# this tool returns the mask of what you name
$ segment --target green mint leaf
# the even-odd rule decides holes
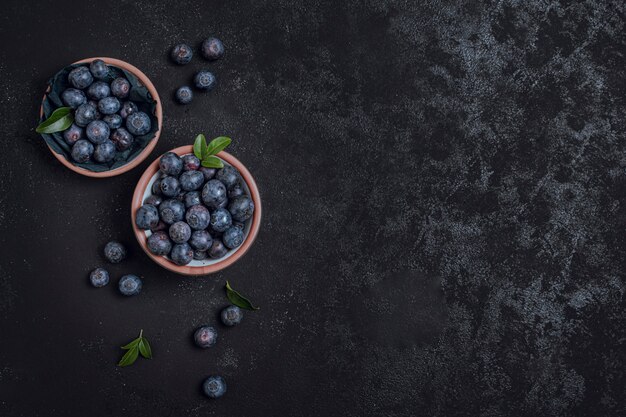
[[[230,145],[232,141],[229,137],[221,136],[214,139],[209,143],[208,148],[208,154],[211,155],[215,155],[226,148],[226,147]]]
[[[139,349],[137,345],[129,349],[122,358],[118,364],[118,366],[123,367],[131,365],[135,362],[138,357],[139,351]]]
[[[36,133],[42,133],[49,134],[59,132],[65,130],[70,127],[73,122],[74,118],[70,107],[60,107],[53,112],[50,117],[41,123],[36,129]]]
[[[229,283],[230,282],[226,281],[226,286],[225,286],[227,297],[231,303],[241,308],[249,310],[259,310],[259,307],[253,306],[251,302],[246,298],[231,288]]]
[[[205,150],[207,146],[205,136],[202,134],[198,134],[194,142],[193,149],[194,154],[197,158],[201,160],[204,158],[205,154]]]
[[[216,156],[208,155],[208,156],[204,158],[201,162],[202,167],[213,168],[223,168],[224,166],[223,162],[217,157]]]
[[[138,345],[139,350],[142,356],[147,359],[151,359],[152,357],[152,353],[150,345],[147,339],[143,337],[142,337]]]
[[[136,339],[135,339],[126,345],[121,347],[121,349],[128,350],[138,345],[141,339],[142,338],[138,338]]]

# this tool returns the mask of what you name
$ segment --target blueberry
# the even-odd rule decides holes
[[[83,91],[73,88],[69,88],[64,90],[61,96],[62,100],[65,105],[70,107],[74,109],[78,108],[79,106],[86,103],[87,99]]]
[[[193,260],[193,249],[187,243],[178,244],[174,245],[170,253],[170,259],[179,266],[186,265]]]
[[[119,100],[114,97],[105,97],[98,102],[98,110],[101,114],[108,115],[112,115],[118,112],[121,106]],[[121,116],[117,115],[120,119],[121,121]]]
[[[195,250],[204,251],[208,250],[211,246],[213,240],[210,234],[205,230],[195,230],[191,235],[189,242],[190,246]]]
[[[119,77],[111,82],[110,90],[111,88],[111,94],[119,99],[126,98],[129,94],[131,87],[129,81],[122,77]]]
[[[152,232],[163,231],[167,230],[168,229],[168,225],[161,220],[160,220],[156,226],[150,229]]]
[[[97,81],[90,85],[87,91],[87,95],[94,100],[100,100],[106,97],[110,96],[110,89],[109,84],[101,81]]]
[[[152,254],[159,256],[167,256],[170,252],[172,248],[172,243],[167,233],[163,231],[156,231],[149,236],[147,240],[147,244],[148,248]]]
[[[177,101],[181,104],[188,104],[192,101],[193,97],[193,94],[191,89],[187,86],[182,86],[176,90],[175,96]]]
[[[171,57],[174,62],[180,65],[184,65],[190,62],[193,56],[192,48],[188,45],[183,43],[184,44],[179,44],[174,47],[171,52]]]
[[[86,128],[85,132],[88,139],[95,144],[103,143],[105,141],[109,138],[110,130],[107,124],[100,120],[96,120],[89,123]]]
[[[193,206],[188,209],[185,215],[185,219],[192,229],[197,230],[201,230],[206,229],[209,225],[211,220],[211,216],[209,211],[204,205],[199,204]]]
[[[199,171],[203,173],[205,181],[207,181],[211,179],[215,176],[216,170],[217,169],[212,168],[208,168],[200,166]]]
[[[234,220],[232,226],[241,229],[243,231],[245,228],[245,224],[241,222],[235,221]]]
[[[221,311],[220,316],[222,323],[227,326],[233,326],[240,323],[243,317],[243,311],[239,307],[234,305],[230,305]]]
[[[83,138],[84,133],[84,129],[80,127],[73,123],[69,128],[64,131],[63,134],[64,139],[68,145],[72,145],[76,143],[79,139]]]
[[[181,158],[183,163],[183,170],[186,171],[194,171],[199,169],[200,167],[200,161],[196,156],[191,154],[186,154],[188,155],[185,155]]]
[[[187,208],[191,207],[195,205],[201,204],[201,197],[200,192],[196,191],[191,191],[186,193],[185,192],[184,201],[185,205]]]
[[[112,142],[116,145],[117,150],[124,151],[130,148],[134,142],[134,138],[126,129],[122,128],[118,128],[111,133],[110,138]]]
[[[161,192],[164,196],[169,197],[176,197],[180,194],[181,188],[180,183],[176,177],[171,176],[167,176],[162,178],[160,182],[160,186]]]
[[[218,232],[223,232],[227,230],[231,226],[232,222],[231,213],[230,215],[229,211],[223,208],[217,208],[211,215],[211,219],[210,223],[212,229]]]
[[[152,194],[157,195],[162,195],[160,187],[161,179],[159,178],[157,178],[152,184],[151,190]]]
[[[241,182],[238,182],[232,186],[228,189],[228,198],[230,199],[234,199],[234,198],[245,194],[246,192]]]
[[[237,221],[243,222],[251,218],[253,214],[254,210],[254,204],[250,197],[246,196],[240,196],[231,200],[228,209],[231,214],[233,219]]]
[[[96,107],[89,103],[86,103],[81,105],[76,109],[74,117],[75,119],[75,124],[81,127],[85,127],[92,121],[96,120],[97,115],[97,111]]]
[[[229,189],[239,183],[241,178],[239,173],[234,167],[230,166],[225,166],[224,168],[220,169],[216,172],[215,178],[220,181],[225,185],[227,189]]]
[[[115,144],[111,140],[106,139],[105,141],[97,145],[96,145],[93,156],[96,161],[102,163],[110,162],[115,158],[116,150]]]
[[[91,157],[94,151],[94,147],[92,143],[84,139],[80,139],[72,146],[71,155],[73,160],[77,162],[82,163],[87,162]]]
[[[118,263],[125,259],[127,253],[125,248],[120,242],[112,241],[107,243],[104,249],[104,255],[107,260],[112,263]]]
[[[121,116],[117,114],[106,114],[102,119],[109,127],[111,129],[117,129],[121,127],[123,120]]]
[[[215,209],[217,208],[226,201],[227,201],[226,188],[223,183],[216,179],[212,179],[207,182],[204,186],[202,190],[202,199],[206,206],[210,209]]]
[[[203,70],[197,73],[194,78],[194,83],[196,88],[208,91],[212,91],[215,87],[217,82],[214,74],[208,71]]]
[[[108,271],[103,268],[97,268],[90,273],[90,280],[92,285],[97,288],[105,286],[109,283],[109,275]]]
[[[143,204],[137,211],[135,217],[135,223],[137,227],[144,230],[148,230],[156,226],[160,220],[158,210],[156,206],[149,204]]]
[[[191,230],[190,226],[186,223],[182,221],[178,221],[171,225],[169,229],[169,236],[173,242],[179,244],[183,243],[188,242],[191,237]]]
[[[127,101],[122,104],[122,105],[119,111],[120,116],[125,119],[132,114],[136,112],[138,112],[138,108],[136,104],[131,101]]]
[[[216,344],[218,335],[216,329],[211,326],[202,326],[197,329],[194,334],[194,341],[197,346],[203,348],[208,348],[213,346]]]
[[[127,117],[126,123],[126,127],[128,131],[132,134],[136,136],[141,136],[147,134],[150,130],[151,126],[151,122],[150,117],[145,113],[140,111],[132,114]]]
[[[167,224],[172,224],[178,221],[183,220],[185,212],[185,208],[183,203],[176,199],[169,199],[164,201],[158,206],[160,218]]]
[[[220,239],[214,238],[211,247],[208,252],[209,256],[213,259],[218,259],[224,257],[227,253],[228,251]]]
[[[183,169],[183,163],[180,157],[176,154],[172,152],[166,152],[160,159],[159,165],[162,172],[167,175],[178,176]]]
[[[109,69],[103,60],[97,59],[92,61],[90,65],[90,72],[96,79],[103,80],[107,78],[109,73]]]
[[[220,376],[209,376],[203,383],[203,391],[206,396],[210,398],[215,399],[219,398],[225,394],[227,390],[227,387],[224,379]]]
[[[186,191],[193,191],[197,190],[202,187],[204,181],[204,177],[202,173],[198,171],[186,171],[181,174],[179,178],[182,189]]]
[[[214,37],[211,37],[203,41],[201,48],[202,54],[206,59],[211,60],[216,60],[222,57],[224,53],[224,48],[223,44],[219,39]]]
[[[72,86],[78,89],[84,89],[90,86],[93,81],[93,77],[88,68],[83,66],[79,66],[71,70],[68,76],[68,80]]]
[[[142,280],[135,275],[129,274],[123,276],[120,280],[118,286],[121,293],[126,296],[133,296],[139,294],[142,288]]]
[[[148,204],[158,207],[161,203],[163,201],[161,197],[157,195],[150,195],[144,200],[144,204]]]
[[[244,239],[244,235],[243,230],[235,226],[231,226],[223,233],[222,240],[225,246],[230,249],[234,249],[238,247],[242,244]]]
[[[205,260],[208,258],[208,254],[207,251],[195,250],[194,249],[193,255],[193,259],[196,260]]]

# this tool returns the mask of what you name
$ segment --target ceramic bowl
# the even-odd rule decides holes
[[[123,166],[111,170],[100,172],[94,172],[75,165],[49,147],[51,152],[57,160],[71,170],[88,177],[103,178],[116,176],[124,173],[134,168],[146,159],[155,147],[159,139],[162,128],[163,113],[161,101],[156,89],[152,83],[144,73],[134,66],[124,61],[117,59],[105,57],[94,57],[84,59],[76,62],[73,64],[80,64],[89,63],[97,59],[101,59],[107,64],[121,68],[135,75],[140,82],[147,88],[153,98],[156,102],[155,115],[158,122],[158,128],[153,139],[148,144],[136,157]],[[43,116],[43,104],[40,109],[40,117]]]
[[[140,179],[134,191],[131,208],[131,221],[135,235],[140,245],[145,252],[154,262],[171,271],[184,275],[205,275],[217,272],[231,265],[241,258],[249,249],[257,236],[260,226],[262,210],[260,196],[256,183],[247,168],[238,160],[227,152],[222,151],[216,155],[227,165],[230,165],[237,169],[241,175],[244,187],[254,202],[255,210],[252,218],[247,221],[244,230],[244,241],[238,248],[230,250],[224,257],[219,259],[193,260],[190,264],[182,266],[177,265],[166,257],[152,254],[147,247],[147,239],[152,232],[137,228],[135,221],[135,214],[142,205],[144,200],[150,195],[153,182],[159,178],[159,157],[148,167]],[[192,146],[183,146],[170,150],[180,156],[191,154],[193,150]]]

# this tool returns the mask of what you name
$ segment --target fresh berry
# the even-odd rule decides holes
[[[240,179],[240,176],[238,172],[234,167],[230,166],[225,166],[224,168],[220,169],[216,172],[215,178],[220,181],[225,185],[227,189],[229,189],[239,183]]]
[[[129,274],[123,276],[120,280],[118,286],[121,293],[126,296],[133,296],[139,294],[142,288],[142,280],[135,275]]]
[[[195,331],[194,336],[194,341],[197,346],[203,348],[208,348],[213,346],[216,344],[218,335],[216,329],[211,326],[202,326]]]
[[[91,284],[95,287],[99,288],[105,286],[109,283],[109,275],[108,271],[103,268],[97,268],[90,273],[90,278]]]
[[[157,195],[162,195],[160,187],[161,180],[162,179],[158,178],[152,183],[151,190],[152,194]]]
[[[157,207],[160,205],[163,200],[162,199],[159,195],[154,195],[154,194],[149,196],[144,200],[144,204],[149,204],[154,206]]]
[[[171,57],[174,62],[180,65],[184,65],[190,62],[193,56],[192,48],[188,45],[183,43],[184,44],[179,44],[174,47],[171,52]]]
[[[157,225],[159,221],[159,215],[157,207],[153,205],[149,204],[143,204],[137,211],[135,218],[135,223],[138,228],[145,230],[151,229]]]
[[[196,260],[205,260],[208,258],[208,254],[207,251],[195,250],[194,249],[193,255],[193,259]]]
[[[206,59],[211,60],[216,60],[222,57],[224,53],[224,45],[219,39],[214,37],[211,37],[203,41],[201,48],[202,54]]]
[[[212,399],[216,399],[221,397],[227,392],[227,387],[224,379],[220,376],[209,376],[203,383],[203,391],[206,396]]]
[[[241,182],[238,182],[229,188],[227,193],[229,199],[233,199],[242,195],[246,194],[246,192]]]
[[[191,154],[186,154],[188,155],[185,155],[181,158],[183,163],[183,170],[186,171],[194,171],[199,169],[200,167],[200,161],[195,155]]]
[[[176,199],[169,199],[164,201],[160,204],[158,208],[160,217],[166,224],[172,224],[178,221],[182,221],[184,217],[185,212],[185,208],[183,203]]]
[[[125,119],[132,114],[138,112],[138,108],[137,106],[134,102],[130,101],[125,101],[122,105],[119,111],[120,116]]]
[[[115,144],[118,151],[124,151],[130,148],[134,141],[134,137],[124,128],[120,127],[112,132],[110,136],[111,141]]]
[[[230,249],[234,249],[238,247],[242,244],[244,239],[244,235],[243,230],[235,226],[231,226],[223,233],[222,240],[225,246]]]
[[[196,250],[205,251],[211,247],[212,243],[212,238],[210,234],[205,230],[197,230],[192,233],[190,238],[189,243],[192,248]]]
[[[178,176],[183,169],[183,163],[180,157],[176,154],[172,152],[166,152],[160,159],[159,165],[162,172],[167,175]]]
[[[193,250],[188,243],[178,244],[174,245],[170,253],[170,257],[173,262],[180,266],[189,264],[193,259]]]
[[[231,214],[233,219],[237,221],[244,222],[252,217],[254,210],[254,204],[251,198],[244,195],[235,198],[231,200],[228,206],[228,210]]]
[[[211,216],[209,211],[204,205],[199,204],[193,206],[188,209],[185,215],[185,218],[190,227],[195,230],[201,230],[206,229],[209,225],[211,221]]]
[[[99,80],[103,80],[107,78],[109,73],[109,68],[103,60],[97,59],[92,61],[90,65],[90,71],[93,76],[94,77]]]
[[[146,134],[150,131],[151,125],[151,121],[149,116],[143,112],[139,111],[131,114],[127,117],[126,122],[126,127],[128,131],[132,134],[136,136],[141,136]]]
[[[77,162],[82,163],[86,162],[91,159],[94,151],[94,147],[92,143],[84,139],[80,139],[72,146],[71,155],[73,160]]]
[[[120,242],[112,241],[107,243],[104,249],[104,255],[107,260],[112,263],[118,263],[122,261],[126,257],[127,253],[125,248]]]
[[[227,230],[231,226],[232,222],[231,215],[229,211],[223,208],[217,208],[211,215],[211,219],[210,223],[212,230],[219,232],[223,232]]]
[[[175,96],[177,101],[181,104],[188,104],[192,101],[193,97],[193,94],[191,89],[187,86],[182,86],[176,90]]]
[[[111,94],[119,99],[126,98],[129,94],[131,88],[130,83],[124,77],[119,77],[111,82]]]
[[[180,184],[183,190],[188,191],[193,191],[197,190],[201,188],[204,182],[204,177],[202,173],[198,171],[186,171],[181,174],[179,178]]]
[[[87,137],[92,143],[97,144],[102,143],[108,139],[110,134],[110,130],[107,124],[100,120],[96,120],[89,123],[86,128],[85,131]]]
[[[118,112],[121,106],[119,100],[115,97],[105,97],[98,102],[98,111],[102,114],[106,115],[110,115],[114,114]],[[121,119],[121,116],[117,115],[117,116]]]
[[[221,310],[220,316],[222,323],[227,326],[233,326],[240,323],[243,317],[243,313],[242,309],[235,305],[231,305]]]
[[[190,226],[186,223],[182,221],[178,221],[171,225],[169,229],[169,236],[173,242],[179,244],[183,243],[188,242],[191,237],[191,230]]]
[[[197,73],[194,78],[194,83],[196,88],[203,90],[210,91],[214,89],[217,83],[216,79],[213,73],[204,70]]]
[[[149,236],[147,240],[147,244],[148,248],[152,254],[159,256],[167,256],[170,252],[172,248],[172,243],[168,235],[165,231],[156,231]]]
[[[210,209],[215,209],[227,201],[226,188],[223,183],[218,180],[212,179],[207,182],[204,186],[202,192],[202,198],[205,205]]]
[[[181,190],[180,182],[176,177],[172,176],[167,176],[162,178],[160,182],[160,186],[161,192],[164,196],[169,197],[174,197],[178,196]]]
[[[202,167],[202,165],[199,169],[199,171],[203,173],[205,181],[208,181],[214,178],[216,171],[216,169],[212,168]]]
[[[90,86],[93,81],[93,77],[88,68],[84,66],[79,66],[70,71],[68,76],[68,80],[72,86],[78,89],[84,89]]]
[[[191,191],[186,193],[185,192],[184,201],[185,205],[187,208],[192,207],[192,206],[201,204],[201,196],[200,192],[196,191]]]
[[[102,119],[109,127],[111,130],[120,128],[122,124],[123,120],[121,116],[117,114],[106,114]]]
[[[97,116],[97,111],[96,107],[89,103],[86,103],[79,106],[76,110],[74,115],[75,121],[74,119],[75,124],[81,127],[85,127],[92,121],[96,120]]]
[[[100,163],[104,163],[112,161],[115,157],[116,151],[115,143],[107,139],[105,141],[97,145],[96,145],[93,156],[94,160]]]
[[[213,259],[218,259],[224,257],[227,253],[228,251],[220,239],[214,238],[211,247],[208,251],[209,256]]]
[[[74,109],[78,108],[79,106],[87,102],[87,98],[84,92],[80,90],[73,88],[69,88],[64,90],[61,96],[62,100],[65,105],[70,107]]]
[[[87,91],[87,95],[92,99],[97,101],[109,96],[110,96],[110,88],[109,84],[101,81],[97,81],[90,85]]]
[[[74,144],[80,139],[84,137],[84,129],[80,127],[73,123],[70,127],[63,132],[63,137],[66,142],[70,146]]]

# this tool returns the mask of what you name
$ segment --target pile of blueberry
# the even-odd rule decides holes
[[[141,279],[137,276],[132,274],[128,274],[121,277],[118,283],[118,288],[121,294],[128,296],[136,295],[140,293],[143,285]],[[104,248],[104,256],[107,261],[114,264],[122,262],[126,258],[127,254],[126,248],[120,243],[116,241],[109,241]],[[94,287],[99,288],[106,286],[110,280],[110,273],[104,268],[98,267],[91,272],[89,277],[91,283]]]
[[[181,157],[169,151],[160,158],[160,176],[152,185],[151,194],[135,214],[135,222],[138,228],[152,232],[147,241],[148,248],[154,255],[165,256],[178,265],[187,265],[193,260],[218,259],[224,257],[231,250],[240,246],[243,242],[246,222],[250,220],[254,211],[254,204],[243,183],[239,173],[232,165],[217,169],[202,167],[199,159],[193,153]]]
[[[71,148],[71,155],[73,160],[79,163],[84,163],[93,159],[99,163],[107,163],[114,160],[117,152],[122,152],[127,150],[133,145],[134,137],[147,134],[151,129],[151,119],[148,114],[139,111],[137,104],[132,101],[128,100],[131,90],[131,84],[125,77],[121,76],[114,79],[109,83],[110,72],[109,68],[102,60],[96,59],[88,66],[78,66],[71,71],[68,76],[68,81],[71,86],[62,92],[61,99],[65,105],[74,109],[74,123],[63,132],[63,138]]]
[[[224,47],[222,42],[218,39],[214,37],[210,37],[204,41],[201,46],[201,52],[204,58],[210,61],[214,61],[222,57],[224,53]],[[214,89],[217,83],[216,78],[213,73],[207,70],[202,70],[197,72],[194,78],[194,84],[197,89],[203,91],[210,91]],[[182,43],[175,46],[171,51],[171,57],[174,62],[180,65],[186,65],[192,60],[193,54],[192,48],[187,44]],[[182,86],[176,90],[175,96],[177,101],[182,104],[187,104],[191,102],[193,98],[193,90],[188,86]]]

